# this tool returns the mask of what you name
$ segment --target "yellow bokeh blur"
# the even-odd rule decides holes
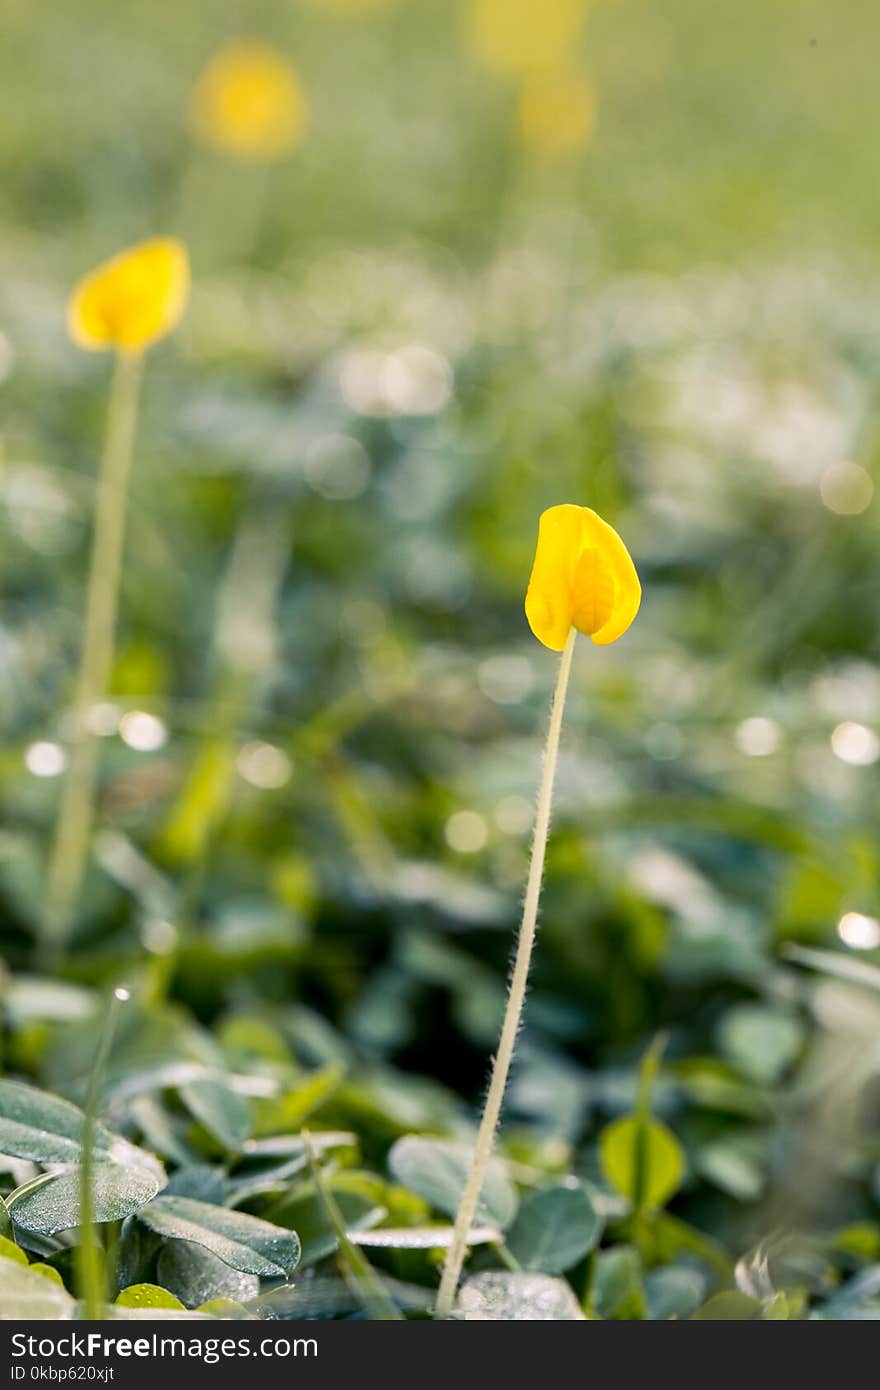
[[[217,149],[248,160],[269,161],[285,157],[294,151],[302,140],[308,122],[308,102],[299,77],[283,55],[267,43],[255,40],[236,40],[221,49],[210,61],[196,83],[192,103],[192,124],[198,138]]]
[[[578,67],[564,67],[538,71],[527,75],[521,89],[518,114],[521,143],[527,153],[541,159],[554,160],[577,154],[588,144],[595,128],[597,101],[596,89],[588,76]]]
[[[470,0],[467,31],[470,47],[476,58],[489,68],[500,73],[519,74],[560,64],[571,54],[579,42],[587,8],[586,0]]]
[[[173,330],[182,316],[189,293],[190,277],[188,254],[183,243],[174,238],[155,238],[135,245],[104,263],[79,281],[71,296],[68,312],[68,326],[71,337],[83,349],[98,351],[113,348],[124,353],[137,353]]]

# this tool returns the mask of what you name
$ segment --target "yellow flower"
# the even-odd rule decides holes
[[[572,627],[591,637],[595,644],[604,645],[616,640],[629,628],[640,607],[641,587],[633,562],[619,534],[591,509],[565,503],[547,509],[540,518],[537,548],[524,608],[533,634],[548,648],[562,652]]]
[[[289,155],[300,144],[307,122],[307,100],[298,76],[282,55],[268,44],[254,40],[237,40],[224,47],[212,58],[196,83],[192,104],[192,120],[196,134],[209,145],[242,158],[259,161],[269,161]]]
[[[469,27],[470,44],[477,58],[494,71],[517,74],[558,64],[578,41],[585,14],[586,0],[471,0]]]
[[[595,126],[596,106],[595,88],[587,76],[577,67],[564,67],[533,72],[526,77],[520,94],[519,111],[519,126],[522,145],[529,154],[548,159],[562,158],[576,153],[587,144]]]
[[[184,244],[175,238],[153,238],[131,247],[101,265],[78,282],[73,291],[68,307],[68,326],[71,337],[80,347],[95,351],[113,348],[126,354],[136,354],[174,329],[182,316],[189,293],[190,277],[188,254]]]

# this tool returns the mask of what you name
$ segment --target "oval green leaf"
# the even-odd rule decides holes
[[[389,1154],[389,1167],[397,1181],[415,1192],[437,1209],[455,1217],[472,1155],[470,1146],[446,1141],[407,1136],[396,1142]],[[508,1177],[506,1166],[501,1159],[490,1160],[475,1217],[476,1225],[492,1225],[505,1230],[514,1219],[518,1205],[516,1190]]]
[[[192,1115],[224,1148],[237,1153],[251,1133],[251,1109],[246,1099],[219,1080],[207,1079],[194,1081],[179,1088],[179,1095]]]
[[[77,1226],[80,1220],[80,1196],[81,1174],[79,1167],[70,1168],[44,1175],[11,1194],[9,1201],[10,1214],[16,1227],[27,1231],[49,1236]],[[100,1159],[94,1166],[92,1177],[92,1219],[98,1223],[121,1220],[132,1214],[154,1198],[161,1185],[154,1170],[124,1166]]]
[[[116,1300],[116,1305],[128,1308],[176,1309],[181,1310],[184,1306],[176,1296],[166,1289],[153,1284],[143,1283],[129,1286],[121,1291]]]
[[[267,1277],[286,1277],[296,1266],[300,1257],[300,1243],[296,1233],[243,1213],[183,1197],[160,1196],[138,1212],[138,1219],[156,1233],[169,1239],[189,1241],[210,1251],[234,1269]]]
[[[649,1209],[662,1207],[679,1188],[685,1171],[684,1153],[674,1134],[660,1121],[653,1119],[642,1121],[637,1116],[627,1116],[613,1122],[604,1129],[599,1141],[599,1155],[603,1173],[612,1186],[635,1205]]]
[[[532,1193],[523,1202],[505,1241],[512,1255],[524,1269],[552,1275],[561,1274],[575,1265],[596,1245],[601,1235],[603,1223],[584,1187],[576,1183],[552,1186]]]

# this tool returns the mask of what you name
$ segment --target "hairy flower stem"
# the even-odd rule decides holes
[[[108,407],[106,437],[98,483],[83,640],[75,694],[69,764],[63,784],[51,858],[43,920],[43,951],[49,965],[63,951],[85,869],[93,821],[98,769],[98,743],[89,726],[89,714],[94,704],[105,696],[112,667],[125,526],[126,503],[140,390],[142,356],[118,353]]]
[[[79,1243],[76,1248],[75,1263],[78,1293],[83,1305],[83,1316],[89,1320],[99,1320],[103,1317],[106,1298],[104,1264],[93,1223],[93,1195],[94,1143],[98,1111],[106,1066],[113,1040],[119,1006],[129,998],[128,990],[118,987],[110,998],[89,1079],[85,1103],[81,1139],[79,1220]]]
[[[551,711],[538,798],[527,887],[503,1022],[473,1156],[457,1213],[453,1237],[444,1266],[435,1312],[437,1319],[450,1317],[467,1248],[468,1234],[474,1221],[486,1171],[491,1155],[523,1010],[536,928],[562,722],[576,633],[572,627],[562,656]]]

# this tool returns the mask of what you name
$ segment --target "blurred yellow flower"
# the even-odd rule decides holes
[[[196,134],[209,145],[242,158],[257,161],[271,161],[288,155],[299,145],[306,128],[308,112],[307,100],[298,76],[282,54],[266,43],[256,40],[236,40],[224,47],[211,59],[196,83],[192,103],[192,122]]]
[[[189,293],[190,277],[188,254],[184,243],[174,238],[154,238],[140,243],[115,256],[81,279],[74,289],[69,303],[68,326],[71,337],[82,348],[97,351],[113,348],[123,353],[136,354],[174,329],[182,316]]]
[[[493,71],[516,74],[556,65],[563,60],[579,39],[586,12],[586,0],[470,0],[469,37],[474,55]]]
[[[562,652],[572,627],[591,637],[595,644],[605,645],[618,639],[630,626],[640,607],[641,587],[633,562],[619,534],[591,509],[565,503],[547,509],[540,518],[537,548],[524,608],[532,632],[547,648]]]
[[[575,67],[564,67],[533,72],[525,78],[520,95],[519,110],[519,126],[522,145],[528,153],[544,159],[564,158],[583,149],[592,135],[595,124],[597,101],[595,87],[583,71]]]

